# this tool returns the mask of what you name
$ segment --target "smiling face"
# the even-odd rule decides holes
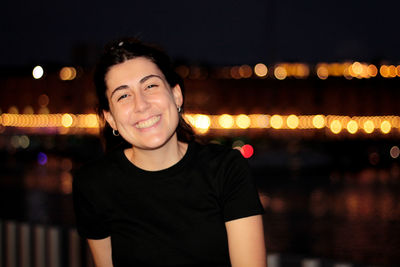
[[[171,88],[160,69],[153,62],[146,58],[142,57],[138,57],[113,66],[108,71],[105,79],[107,87],[106,93],[110,109],[109,111],[104,111],[105,118],[112,128],[119,131],[120,135],[136,149],[150,150],[159,148],[165,145],[177,142],[176,130],[179,120],[179,116],[177,108],[181,106],[183,100],[180,88],[178,84]]]

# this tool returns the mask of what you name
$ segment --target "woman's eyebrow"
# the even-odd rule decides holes
[[[151,78],[155,77],[161,79],[162,81],[162,77],[159,75],[153,74],[149,74],[151,75],[148,75],[139,80],[139,83],[142,84]],[[113,90],[110,96],[111,99],[112,97],[117,91],[129,88],[129,86],[127,85],[122,85],[120,86],[119,86]]]
[[[122,85],[118,87],[113,90],[110,96],[111,99],[112,97],[117,91],[129,88],[128,85]]]
[[[151,75],[148,75],[142,78],[139,82],[140,84],[141,82],[141,84],[145,82],[151,78],[155,77],[161,79],[162,81],[162,77],[159,75],[153,74],[149,74]]]

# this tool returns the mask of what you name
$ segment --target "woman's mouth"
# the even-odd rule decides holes
[[[156,115],[158,116],[154,116],[146,120],[136,123],[135,127],[139,129],[148,128],[154,125],[160,120],[161,116],[162,115]]]

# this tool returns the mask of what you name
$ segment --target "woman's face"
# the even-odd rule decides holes
[[[177,108],[181,106],[183,100],[181,90],[179,84],[171,88],[157,65],[148,59],[143,57],[138,57],[113,66],[109,70],[105,78],[107,89],[106,93],[109,103],[110,111],[104,111],[105,118],[112,128],[119,131],[120,135],[135,148],[149,150],[159,148],[168,143],[176,140],[176,130],[179,120],[179,116]]]

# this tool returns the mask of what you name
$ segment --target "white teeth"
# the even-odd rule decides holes
[[[136,128],[142,129],[143,128],[147,128],[152,126],[160,120],[160,116],[155,116],[145,121],[138,122],[136,125]]]

